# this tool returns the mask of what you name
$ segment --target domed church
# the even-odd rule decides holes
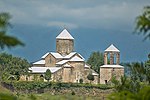
[[[82,55],[74,51],[74,39],[68,31],[69,30],[65,29],[56,37],[56,52],[48,52],[41,57],[38,61],[34,62],[32,67],[28,69],[31,71],[29,75],[22,76],[20,80],[33,81],[39,80],[46,81],[44,78],[44,75],[47,69],[49,69],[50,70],[52,74],[51,79],[50,81],[57,82],[76,83],[80,83],[80,79],[81,81],[82,79],[83,83],[90,83],[90,82],[87,78],[88,75],[91,74],[94,76],[94,81],[92,81],[92,84],[99,84],[97,83],[103,84],[107,84],[112,78],[114,76],[119,80],[122,75],[123,77],[124,73],[124,67],[120,65],[119,66],[120,56],[120,51],[113,45],[112,45],[105,50],[104,55],[104,65],[102,66],[100,66],[100,75],[90,68],[90,65],[85,64],[85,60]],[[107,60],[109,59],[110,61]]]
[[[69,30],[65,29],[56,37],[56,52],[48,52],[41,57],[38,61],[34,62],[32,67],[30,68],[31,72],[31,75],[23,79],[25,79],[29,81],[40,80],[43,76],[44,78],[44,74],[48,68],[50,70],[52,74],[51,81],[58,82],[64,82],[79,83],[82,78],[83,82],[83,83],[87,83],[91,82],[87,79],[87,75],[90,73],[92,73],[93,76],[94,74],[94,81],[91,83],[97,84],[98,82],[98,76],[100,75],[93,70],[89,68],[91,67],[85,63],[85,60],[82,55],[76,52],[74,52],[74,39],[68,31]],[[43,77],[43,81],[47,81],[44,79]]]

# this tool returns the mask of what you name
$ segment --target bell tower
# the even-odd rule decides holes
[[[74,47],[74,39],[66,29],[64,29],[56,38],[56,52],[57,52],[64,56],[67,55],[73,51]]]
[[[104,65],[100,66],[100,84],[108,84],[106,83],[111,82],[112,78],[114,77],[118,80],[120,81],[122,75],[123,77],[124,73],[124,67],[120,65],[119,66],[120,60],[120,51],[112,44],[105,50],[104,55]]]
[[[112,44],[105,50],[104,55],[104,64],[107,65],[109,63],[111,65],[116,65],[114,64],[119,65],[120,61],[120,51]],[[108,62],[108,57],[110,61],[111,62]],[[109,58],[108,56],[109,54]],[[115,59],[117,60],[114,60]]]

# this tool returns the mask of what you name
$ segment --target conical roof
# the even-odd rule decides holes
[[[67,30],[68,29],[64,29],[56,38],[57,39],[74,39]]]
[[[107,52],[111,52],[109,51],[117,52],[121,52],[112,44],[104,51]]]

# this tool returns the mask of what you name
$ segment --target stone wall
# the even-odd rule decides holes
[[[79,83],[79,80],[82,79],[84,80],[84,67],[85,63],[83,62],[79,62],[75,61],[77,62],[70,62],[70,65],[73,66],[71,78],[71,82],[75,83]]]
[[[74,44],[73,40],[68,39],[70,40],[66,39],[57,39],[56,42],[56,51],[61,54],[64,55],[66,55],[73,51],[74,48]]]
[[[71,81],[72,79],[71,80],[72,71],[73,69],[69,67],[70,68],[66,67],[68,68],[63,68],[63,72],[62,76],[63,78],[62,82],[73,82]]]
[[[53,55],[49,54],[45,59],[45,66],[48,67],[55,67],[56,61],[55,57]]]
[[[107,68],[100,68],[100,84],[106,84],[111,80],[113,76],[116,76],[116,79],[119,80],[120,80],[121,76],[125,75],[124,74],[124,68],[109,68],[105,67]]]
[[[100,98],[97,100],[102,100],[106,99],[107,96],[113,92],[115,91],[112,89],[108,89],[104,90],[95,88],[90,88],[78,87],[74,87],[66,88],[64,87],[60,89],[48,89],[46,90],[45,88],[44,92],[48,92],[52,95],[57,95],[72,94],[74,91],[74,95],[81,96],[95,96]]]
[[[8,84],[4,82],[0,84],[2,85],[2,86],[14,92],[14,91],[20,93],[24,94],[31,93],[39,93],[37,94],[44,93],[49,93],[51,95],[65,95],[63,94],[68,95],[66,94],[70,95],[83,96],[81,97],[88,96],[95,96],[99,98],[95,100],[103,100],[107,98],[107,96],[114,92],[114,89],[102,89],[96,88],[92,87],[94,88],[77,87],[63,87],[57,88],[51,87],[51,88],[35,89],[18,89],[18,90],[13,86],[15,85]]]
[[[52,81],[57,82],[62,82],[62,79],[63,75],[62,77],[63,72],[63,68],[62,68],[57,71],[58,72],[53,73]]]

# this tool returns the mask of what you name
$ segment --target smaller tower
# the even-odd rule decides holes
[[[74,45],[74,39],[66,29],[64,29],[56,38],[56,52],[57,52],[64,56],[67,55],[73,51]]]
[[[114,77],[118,80],[120,80],[121,76],[125,75],[124,74],[124,67],[120,65],[119,66],[120,60],[120,51],[112,44],[105,50],[104,55],[104,65],[100,66],[100,84],[108,84],[106,83],[111,82],[112,78],[113,77]]]
[[[108,63],[108,55],[111,55],[109,56],[110,60],[109,58],[110,61],[109,64],[112,65],[117,64],[115,65],[119,65],[120,61],[120,51],[112,44],[105,50],[104,55],[104,64],[107,65]],[[113,60],[116,59],[116,61]]]

